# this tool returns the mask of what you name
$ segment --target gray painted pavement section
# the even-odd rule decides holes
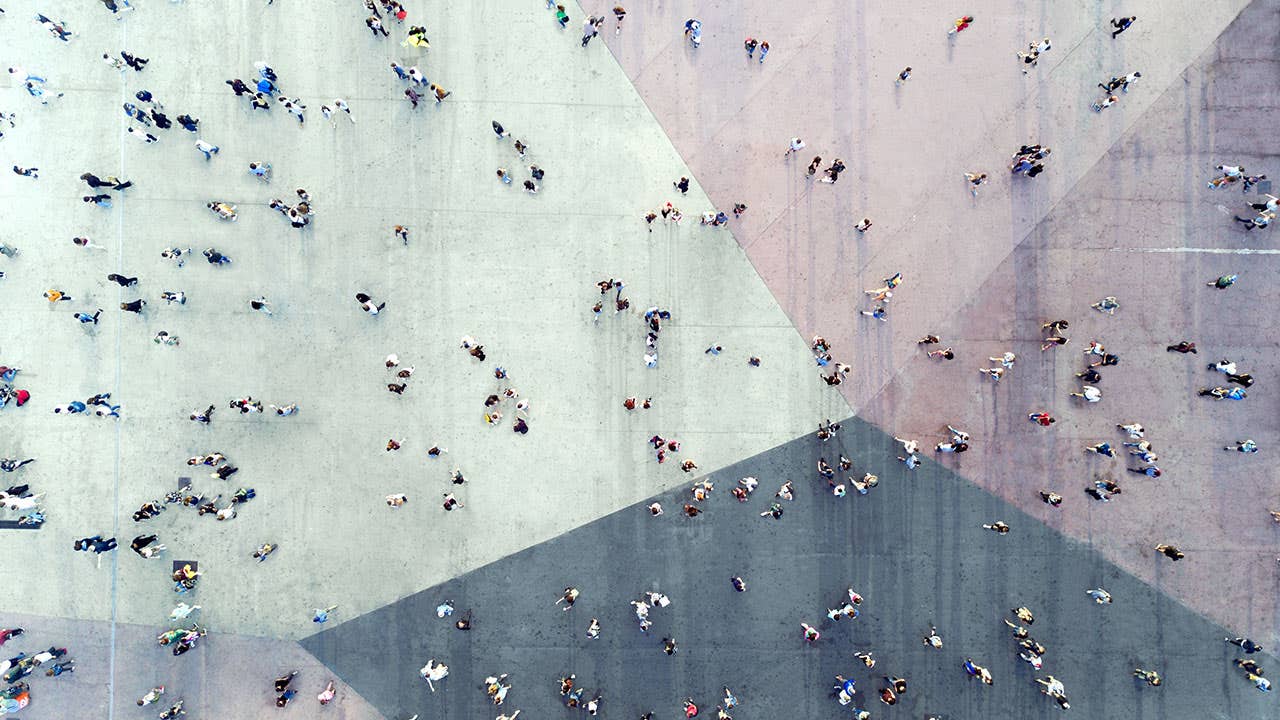
[[[20,121],[3,142],[6,159],[41,169],[39,180],[0,174],[0,228],[23,254],[4,262],[3,362],[21,366],[32,404],[3,413],[10,440],[3,454],[39,457],[22,475],[48,498],[45,530],[5,539],[14,567],[46,567],[22,585],[0,587],[0,608],[74,618],[146,623],[165,616],[173,598],[161,569],[128,555],[94,570],[69,551],[73,538],[114,528],[126,545],[137,529],[128,514],[189,475],[213,494],[253,485],[259,495],[229,524],[174,509],[147,524],[178,557],[202,560],[201,600],[212,628],[288,637],[309,633],[311,607],[338,603],[338,616],[359,614],[541,541],[682,481],[676,466],[653,464],[643,441],[656,431],[678,439],[706,471],[807,433],[821,415],[848,413],[844,401],[817,383],[807,349],[728,232],[698,227],[697,213],[711,206],[697,191],[684,198],[685,224],[646,232],[639,208],[665,202],[670,181],[689,173],[611,56],[594,46],[588,54],[535,3],[451,3],[409,8],[432,39],[429,55],[369,37],[358,3],[320,3],[312,13],[289,3],[145,3],[118,23],[98,5],[52,2],[39,7],[82,34],[64,46],[34,23],[35,3],[15,2],[0,27],[7,53],[67,96],[42,109],[14,85],[2,97]],[[201,119],[201,136],[222,148],[210,162],[193,148],[196,136],[174,127],[149,147],[126,135],[121,103],[144,86],[163,102],[171,118],[185,111]],[[259,58],[276,68],[282,88],[310,106],[303,126],[278,109],[255,116],[221,81],[251,76]],[[491,373],[499,363],[531,406],[529,436],[485,425],[482,400],[500,387]],[[415,64],[454,93],[442,106],[411,111],[387,65]],[[121,421],[55,416],[52,406],[109,389],[123,406]],[[81,204],[84,170],[136,180],[110,211]],[[291,199],[297,186],[310,191],[318,216],[310,229],[296,232],[265,206],[272,197]],[[494,118],[530,145],[529,160],[548,172],[542,192],[530,197],[517,189],[527,172],[513,150],[488,128]],[[591,322],[596,280],[625,278],[633,311]],[[658,303],[675,314],[662,334],[659,369],[645,369],[643,307]],[[242,470],[226,484],[189,471],[185,458],[218,449]],[[179,269],[159,256],[167,246],[220,249],[235,261],[218,269],[197,258]],[[275,404],[299,403],[296,417],[239,416],[226,403],[247,394]],[[383,357],[392,351],[418,370],[402,398],[386,393]],[[101,52],[123,47],[152,60],[143,73],[118,74],[99,60]],[[446,515],[437,503],[455,465],[470,479],[458,492],[467,507]],[[324,122],[318,107],[338,95],[349,100],[356,122]],[[215,198],[239,205],[238,223],[220,223],[203,206]],[[389,303],[381,318],[366,317],[352,299],[361,290]],[[482,365],[457,348],[464,333],[480,338],[491,358]],[[627,415],[620,406],[625,395],[654,396],[653,410]],[[254,159],[272,163],[276,179],[266,186],[246,171]],[[280,551],[260,567],[248,555],[266,540],[279,543]],[[122,291],[103,278],[114,271],[142,277],[139,286]],[[262,293],[273,302],[274,318],[251,312],[246,301]],[[81,327],[71,313],[106,308],[98,327]],[[187,421],[188,413],[217,405],[211,428]],[[114,308],[139,296],[150,303],[139,317]],[[58,287],[76,300],[51,306],[40,294]],[[159,329],[182,338],[176,349],[150,342]],[[187,305],[165,306],[162,290],[185,290]],[[517,187],[503,186],[493,175],[499,165],[515,172]],[[84,234],[108,249],[82,251],[69,240]],[[393,512],[382,497],[402,491],[412,500]],[[408,248],[391,235],[397,222],[413,229]],[[451,451],[433,463],[424,453],[435,442]],[[729,348],[719,359],[701,352],[714,341]],[[390,437],[406,440],[400,453],[383,452]],[[765,358],[760,369],[746,366],[750,353]]]
[[[1031,635],[1048,648],[1040,678],[1050,673],[1065,682],[1074,717],[1122,720],[1192,717],[1218,720],[1274,717],[1274,699],[1257,692],[1230,664],[1237,650],[1223,642],[1224,631],[1108,561],[930,460],[913,473],[893,459],[901,447],[875,427],[849,419],[837,438],[825,444],[807,436],[709,475],[716,487],[701,516],[689,519],[679,509],[691,496],[686,488],[658,496],[667,513],[654,519],[640,503],[508,558],[300,641],[389,717],[474,718],[496,715],[480,686],[486,675],[509,673],[512,689],[502,710],[535,717],[559,717],[558,677],[575,672],[589,699],[598,691],[605,698],[601,717],[634,718],[652,709],[658,718],[678,717],[681,699],[691,695],[711,717],[723,685],[733,689],[741,701],[735,719],[848,717],[828,694],[835,673],[855,678],[873,718],[1057,718],[1058,707],[1040,693],[1002,618],[1024,603],[1036,613]],[[868,495],[834,498],[813,470],[820,455],[834,463],[842,452],[854,460],[853,474],[878,473],[882,481]],[[650,635],[640,634],[628,603],[650,589],[670,596],[670,607],[650,610]],[[834,623],[823,617],[851,585],[865,598],[859,619]],[[473,630],[463,633],[434,613],[445,599],[475,612]],[[884,675],[907,677],[909,690],[892,710],[874,698]],[[796,481],[796,493],[780,520],[759,517],[786,478]],[[451,667],[434,694],[416,673],[431,657]],[[996,683],[984,688],[961,669],[966,656],[991,669]],[[730,488],[747,475],[759,478],[760,489],[743,505],[729,495]],[[1129,675],[1135,666],[1158,669],[1166,683],[1149,688]],[[571,612],[553,604],[565,586],[579,587],[581,595]],[[817,625],[823,636],[813,647],[803,645],[800,622]],[[1084,591],[1101,586],[1114,595],[1113,605],[1097,605]],[[921,643],[933,622],[945,644],[939,651]],[[878,664],[869,672],[851,653],[871,649]],[[674,636],[680,648],[671,658],[662,653],[661,637]],[[998,519],[1013,527],[1005,537],[981,528]],[[603,625],[599,640],[584,635],[593,616]],[[735,574],[747,580],[747,591],[739,595],[729,584]]]

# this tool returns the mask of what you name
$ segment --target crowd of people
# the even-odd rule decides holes
[[[234,519],[258,493],[247,484],[225,493],[188,484],[139,505],[131,520],[149,525],[128,543],[142,561],[165,558],[163,515],[172,504],[224,522]],[[209,162],[220,162],[222,148],[208,139],[199,119],[184,111],[171,117],[155,94],[140,87],[123,106],[129,136],[149,145],[169,140],[176,126],[196,136],[193,147]],[[41,668],[49,678],[76,671],[67,649],[55,646],[0,661],[0,672],[7,686],[0,698],[21,707],[32,699],[28,678]],[[238,77],[226,80],[234,97],[247,101],[250,114],[278,107],[304,126],[308,104],[284,92],[281,74],[265,61],[257,61],[250,83]],[[634,313],[621,280],[611,276],[596,283],[599,295],[591,309],[597,323],[607,302],[617,315],[641,317],[645,330],[644,366],[657,368],[662,325],[674,322],[672,311],[656,304]],[[430,45],[425,26],[405,24],[410,12],[397,0],[363,0],[364,24],[376,41],[403,33],[402,47],[423,57]],[[1142,424],[1127,420],[1116,425],[1124,441],[1101,440],[1083,449],[1108,459],[1127,452],[1128,472],[1154,479],[1164,474]],[[483,398],[483,422],[498,427],[508,415],[513,433],[530,433],[530,401],[515,389],[505,367],[494,363],[492,391]],[[530,146],[494,119],[490,128],[514,156],[494,173],[505,186],[519,182],[530,196],[541,192],[547,171],[529,160]],[[834,453],[817,461],[817,485],[834,498],[866,494],[880,483],[870,470],[858,476],[853,459]],[[180,600],[168,616],[169,627],[157,635],[157,643],[179,657],[198,647],[209,630],[190,618],[202,608]],[[1085,347],[1079,387],[1068,395],[1089,404],[1102,402],[1102,369],[1118,365],[1121,357],[1094,339]],[[1011,609],[1012,652],[1040,674],[1049,650],[1030,634],[1036,615],[1026,606]],[[0,493],[0,503],[19,525],[38,528],[46,521],[40,492],[16,483]],[[1217,400],[1245,401],[1254,378],[1225,357],[1205,369],[1224,376],[1223,384],[1199,388],[1198,395]],[[404,96],[415,110],[426,93],[439,105],[453,93],[429,79],[418,65],[390,65]],[[604,690],[588,690],[572,671],[554,680],[565,706],[596,717],[604,705]],[[52,413],[119,420],[122,406],[106,392],[52,406]],[[91,193],[81,202],[110,211],[113,199],[136,184],[113,175],[80,174]],[[292,204],[273,197],[266,205],[303,231],[317,218],[311,194],[297,187]],[[712,703],[718,720],[729,720],[740,700],[726,687],[708,703],[690,696],[672,702],[687,719],[699,716]],[[858,313],[887,323],[889,305],[905,278],[897,272],[864,293],[870,304]],[[834,359],[831,342],[817,335],[810,345],[823,382],[836,387],[849,374],[850,366]],[[1008,171],[1032,179],[1045,171],[1051,148],[1031,143],[1014,152]],[[859,720],[871,717],[851,673],[835,675],[830,695]],[[516,720],[521,710],[506,711],[512,687],[508,674],[490,674],[480,684],[501,720]],[[629,600],[641,635],[649,636],[652,614],[670,606],[673,598],[650,590]],[[195,596],[203,571],[196,562],[179,561],[167,575],[168,590],[184,598]],[[14,66],[7,71],[33,100],[44,106],[66,94],[49,90],[47,78]],[[828,623],[857,621],[866,609],[863,596],[851,586],[824,613]],[[153,61],[127,49],[102,53],[102,61],[134,82]],[[1222,165],[1207,187],[1220,190],[1238,184],[1246,194],[1266,180],[1266,175],[1247,175],[1243,167]],[[19,367],[0,366],[0,408],[27,405],[32,394],[17,386]],[[1259,201],[1245,203],[1253,213],[1233,216],[1249,230],[1268,228],[1280,199],[1265,193]],[[224,483],[241,470],[217,450],[188,458],[187,466],[211,468],[210,479]],[[386,390],[404,396],[416,368],[392,354],[384,359]],[[1098,84],[1104,96],[1091,105],[1098,113],[1114,105],[1142,74],[1136,71]],[[679,514],[696,523],[716,484],[704,477],[693,484]],[[948,423],[933,451],[940,456],[967,452],[976,440],[963,430]],[[269,405],[245,395],[227,403],[241,414],[297,415],[298,404]],[[789,479],[768,500],[760,522],[781,521],[798,490]],[[161,684],[141,695],[138,707],[160,703],[162,720],[185,715],[183,698],[160,702],[170,692]],[[885,675],[872,696],[887,707],[897,704],[911,684],[905,676]],[[977,369],[994,383],[1013,375],[1018,355],[1004,350]],[[99,557],[117,550],[117,539],[99,532],[74,539],[71,548]],[[807,165],[807,177],[834,186],[847,166],[838,156],[825,167],[817,154]],[[1064,711],[1070,707],[1064,682],[1048,672],[1034,679],[1040,691]],[[1044,322],[1042,352],[1068,345],[1069,319]],[[957,650],[954,667],[985,686],[995,683],[992,671]],[[682,450],[681,440],[655,432],[647,442],[659,465]],[[450,674],[444,660],[432,656],[418,672],[433,693]],[[62,44],[81,37],[63,22],[37,14],[37,27]],[[1084,493],[1097,502],[1110,502],[1123,492],[1119,483],[1109,479],[1086,484]],[[276,706],[285,707],[299,692],[292,686],[298,671],[288,671],[273,680]],[[1259,691],[1271,690],[1262,667],[1252,659],[1236,658],[1233,663]],[[657,219],[678,225],[684,214],[670,201],[642,216],[650,233]],[[1052,46],[1047,36],[1015,54],[1027,73]],[[919,440],[895,437],[903,451],[897,458],[909,471],[921,466]],[[323,119],[356,121],[348,101],[339,97],[320,106]],[[933,360],[952,361],[957,353],[932,333],[919,340]],[[240,212],[233,201],[212,199],[204,206],[219,220],[236,222]],[[587,49],[608,20],[605,13],[585,17],[580,45]],[[802,643],[822,643],[822,622],[807,616],[797,622]],[[763,64],[771,43],[750,35],[743,41],[747,59]],[[359,309],[374,320],[388,304],[362,291],[354,296]],[[760,481],[743,476],[729,492],[740,503],[750,503]],[[70,317],[91,328],[100,324],[103,310],[82,303]],[[703,45],[703,21],[689,17],[682,32],[693,50]],[[730,213],[711,207],[701,213],[701,225],[720,228],[731,223]],[[485,346],[468,334],[459,346],[480,365],[488,362]],[[258,159],[248,163],[248,173],[268,185],[273,179],[271,163]],[[570,613],[584,590],[567,586],[553,604]],[[43,292],[49,304],[76,307],[77,300],[58,287]],[[950,653],[937,625],[921,636],[925,647]],[[1133,676],[1153,688],[1164,684],[1158,669],[1137,667]],[[816,440],[823,444],[839,434],[840,425],[825,418],[818,426]],[[622,403],[625,412],[650,410],[656,399],[627,396]],[[1260,451],[1254,439],[1235,439],[1222,450],[1250,454]],[[612,630],[593,617],[585,623],[584,638],[589,642]],[[274,539],[255,545],[251,557],[263,563],[279,547]],[[680,651],[678,639],[669,634],[651,643],[669,657]],[[547,8],[562,29],[571,21],[564,5],[548,0]],[[193,250],[168,246],[160,254],[182,266]],[[233,260],[211,246],[201,253],[215,269]],[[2,458],[0,471],[16,473],[36,459]],[[1225,640],[1249,656],[1262,649],[1256,642],[1240,637]],[[1047,429],[1057,421],[1047,411],[1029,411],[1027,420]],[[113,16],[134,9],[128,0],[99,0]],[[974,16],[957,17],[946,34],[956,36],[974,26]],[[271,302],[262,294],[247,301],[251,310],[272,316]],[[167,305],[187,303],[184,290],[162,290],[158,295]],[[335,700],[335,683],[329,679],[315,698],[322,707]],[[1219,291],[1232,287],[1240,276],[1227,273],[1206,284]],[[1154,549],[1174,562],[1186,556],[1178,547],[1163,542]],[[791,137],[782,156],[787,160],[807,148],[801,137]],[[216,404],[189,414],[195,424],[211,424]],[[1137,17],[1111,19],[1112,38],[1131,28]],[[1111,604],[1112,594],[1100,587],[1084,590],[1098,605]],[[1041,501],[1055,508],[1065,502],[1058,490],[1041,489]],[[140,278],[113,273],[106,278],[124,288],[138,287]],[[466,507],[453,492],[444,492],[441,506],[445,512]],[[40,168],[13,164],[14,174],[40,182]],[[1092,305],[1097,312],[1114,314],[1121,306],[1113,296]],[[139,298],[119,304],[122,312],[144,313],[148,300]],[[968,188],[975,197],[987,173],[964,173]],[[167,347],[178,347],[180,339],[162,329],[151,340]],[[21,627],[0,629],[0,645],[27,635]],[[867,670],[877,666],[871,649],[860,649],[854,656]],[[1182,340],[1168,346],[1168,352],[1197,353],[1196,343]],[[405,505],[410,496],[402,492],[384,496],[392,511]],[[337,605],[313,609],[312,622],[324,624]],[[467,478],[457,466],[447,476],[459,493]],[[1012,530],[1002,519],[981,526],[1002,536]],[[0,127],[17,128],[16,112],[0,112]],[[614,6],[615,35],[622,32],[626,8]],[[106,250],[85,236],[72,241],[84,250]],[[689,193],[690,178],[682,176],[672,184],[682,197]],[[748,580],[736,575],[728,579],[736,592],[747,592]],[[409,245],[409,227],[395,224],[392,235]],[[659,501],[645,507],[656,523],[665,513]],[[914,69],[908,66],[893,80],[899,88],[909,81]],[[389,438],[384,450],[400,451],[409,440]],[[470,630],[471,609],[454,623],[459,630]],[[700,469],[692,458],[677,463],[685,474]],[[0,253],[14,260],[19,249],[0,243]],[[741,218],[748,204],[735,202],[731,218]],[[452,616],[454,606],[446,601],[438,610],[439,617]],[[873,223],[864,217],[853,230],[868,233]],[[425,454],[438,459],[447,451],[435,444]],[[725,348],[713,343],[704,354],[718,357]],[[749,355],[747,365],[759,368],[763,359]]]

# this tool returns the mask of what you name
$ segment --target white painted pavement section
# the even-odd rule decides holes
[[[205,621],[216,630],[295,637],[312,631],[311,608],[337,604],[336,620],[369,610],[691,479],[677,468],[688,457],[708,472],[813,430],[818,419],[847,415],[847,404],[821,382],[807,349],[728,232],[697,225],[709,202],[697,192],[678,199],[684,226],[646,232],[641,211],[672,198],[671,182],[688,171],[604,47],[579,48],[577,29],[562,32],[539,3],[460,2],[420,4],[409,19],[428,28],[429,55],[369,37],[359,3],[324,2],[305,12],[291,3],[143,3],[119,24],[97,4],[47,3],[40,11],[65,19],[80,36],[60,44],[27,19],[36,6],[15,1],[0,29],[7,54],[67,95],[43,109],[12,86],[0,98],[20,122],[3,140],[6,159],[42,170],[39,180],[0,175],[0,229],[23,253],[5,264],[0,351],[34,395],[29,407],[5,410],[6,454],[39,457],[21,478],[48,495],[46,529],[6,540],[7,562],[34,571],[0,589],[0,609],[132,623],[162,620],[174,601],[165,565],[123,555],[116,578],[70,550],[72,539],[112,528],[114,518],[164,494],[185,474],[212,495],[255,486],[258,496],[227,523],[175,507],[145,524],[120,523],[121,546],[135,534],[157,532],[174,557],[199,559]],[[198,136],[175,126],[151,146],[120,137],[120,76],[99,58],[125,35],[131,52],[152,59],[145,72],[124,75],[129,91],[152,90],[171,118],[186,112],[201,119]],[[254,115],[222,80],[251,77],[260,58],[278,70],[282,89],[309,106],[303,126],[279,109]],[[485,425],[483,399],[503,386],[492,378],[495,363],[508,368],[511,385],[532,402],[528,435]],[[388,63],[414,64],[453,93],[442,105],[410,109]],[[109,211],[81,204],[80,173],[117,174],[122,163],[135,183]],[[110,389],[123,408],[118,432],[109,420],[53,415],[52,406]],[[633,312],[592,323],[595,281],[624,278]],[[311,229],[296,232],[266,204],[308,189],[318,214]],[[660,339],[660,368],[645,369],[642,310],[652,303],[674,312]],[[187,456],[221,450],[242,471],[224,483],[185,465]],[[295,417],[240,416],[226,403],[244,395],[302,408]],[[382,359],[391,351],[418,368],[402,398],[388,393]],[[683,441],[683,451],[659,467],[645,441],[654,432]],[[356,123],[323,121],[318,109],[340,95],[350,103]],[[494,118],[531,147],[526,162],[489,130]],[[518,189],[530,162],[547,170],[542,192],[531,197]],[[381,318],[368,318],[352,299],[361,290],[389,303]],[[211,199],[236,203],[239,222],[221,223],[203,207]],[[483,341],[490,361],[480,365],[457,347],[467,333]],[[165,246],[192,247],[196,258],[180,269],[159,256]],[[627,395],[654,396],[654,409],[627,414],[620,405]],[[267,186],[246,171],[249,161],[271,162],[276,179]],[[118,269],[142,280],[122,293],[104,277]],[[260,566],[249,554],[262,542],[278,542],[280,551]],[[246,301],[263,293],[272,301],[274,318],[250,311]],[[213,246],[235,260],[215,269],[198,254]],[[139,297],[150,303],[141,316],[119,312],[116,303]],[[437,501],[454,489],[467,507],[446,515]],[[218,408],[208,429],[186,419],[211,403]],[[222,148],[210,162],[193,148],[197,136]],[[77,300],[52,306],[40,296],[57,287]],[[96,330],[70,316],[106,308]],[[69,241],[82,234],[111,250],[83,251]],[[150,342],[159,329],[181,337],[177,348]],[[164,290],[186,291],[185,307],[160,302]],[[400,491],[411,503],[393,512],[382,497]],[[436,442],[450,449],[446,458],[430,462],[424,452]],[[398,222],[413,231],[408,248],[391,234]],[[516,174],[515,188],[494,178],[499,165]],[[469,481],[458,489],[446,477],[457,465]],[[119,498],[114,498],[117,431],[120,437]],[[383,451],[390,437],[406,440],[399,454]],[[719,358],[703,354],[712,342],[727,348]]]

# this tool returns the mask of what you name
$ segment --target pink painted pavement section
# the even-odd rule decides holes
[[[1207,66],[1221,51],[1206,52],[1247,2],[1202,5],[1131,2],[1124,8],[1141,22],[1114,42],[1103,27],[1110,16],[1091,15],[1062,2],[1028,12],[1019,3],[980,3],[972,29],[948,39],[949,11],[926,4],[809,3],[802,11],[775,3],[660,4],[630,10],[622,35],[604,38],[710,197],[724,210],[740,200],[751,208],[731,229],[801,334],[823,334],[855,371],[841,389],[854,408],[889,431],[934,433],[946,417],[980,426],[984,448],[961,458],[964,475],[1042,515],[1033,485],[1061,482],[1072,501],[1050,521],[1219,622],[1265,635],[1275,633],[1275,537],[1258,518],[1243,519],[1241,508],[1276,501],[1274,484],[1183,483],[1161,495],[1130,479],[1124,499],[1096,508],[1079,490],[1094,469],[1076,446],[1124,419],[1098,410],[1140,407],[1149,427],[1165,416],[1176,421],[1160,431],[1159,451],[1210,418],[1263,412],[1263,403],[1209,408],[1184,398],[1181,385],[1213,381],[1200,367],[1206,356],[1164,356],[1163,346],[1184,332],[1208,347],[1239,334],[1211,326],[1216,316],[1192,307],[1193,326],[1179,323],[1188,311],[1183,296],[1161,289],[1169,276],[1190,294],[1226,257],[1083,252],[1077,247],[1206,245],[1199,226],[1224,230],[1230,220],[1199,200],[1204,173],[1216,163],[1213,140],[1234,153],[1257,152],[1264,127],[1225,110],[1197,121],[1204,98],[1188,89],[1182,71],[1200,59]],[[1069,409],[1065,400],[1081,348],[1040,359],[1035,335],[1050,309],[1079,320],[1076,345],[1102,317],[1084,317],[1099,291],[1093,274],[1111,267],[1131,269],[1125,293],[1169,321],[1158,329],[1152,313],[1113,324],[1110,344],[1136,361],[1109,372],[1117,401],[1086,409]],[[1192,446],[1162,452],[1172,475],[1194,479],[1211,466],[1227,477],[1238,457],[1220,452],[1217,433]],[[1171,540],[1199,550],[1175,568],[1156,564],[1147,550],[1163,518],[1190,519]],[[1008,154],[1026,141],[1055,147],[1046,172],[1035,180],[1007,175]],[[913,341],[928,330],[952,337],[965,358],[944,371],[925,366]],[[861,293],[899,270],[907,276],[884,324],[855,314],[869,305]],[[1100,116],[1089,110],[1098,81],[1137,69],[1144,75],[1122,102]],[[1015,339],[1021,362],[1013,376],[992,394],[975,369]],[[1258,41],[1236,40],[1264,55],[1274,47],[1264,31],[1276,3],[1259,1],[1234,29],[1254,27]],[[835,187],[806,180],[803,169],[812,155],[843,158],[849,169]],[[1204,77],[1201,86],[1239,105],[1269,105],[1253,85]],[[1035,400],[1064,415],[1047,444],[1024,419]],[[1055,45],[1038,67],[1024,77],[1013,52],[1047,34]],[[763,65],[747,60],[741,41],[748,35],[769,40],[774,48]],[[704,22],[703,48],[691,50],[679,31],[690,15]],[[973,201],[960,174],[967,170],[989,172],[992,180]],[[1247,422],[1223,424],[1222,435],[1251,430],[1261,443],[1275,426]],[[787,161],[781,155],[791,135],[803,137],[809,148]],[[861,238],[850,227],[865,214],[876,224]],[[1059,250],[1027,236],[1071,237]],[[892,79],[908,63],[914,77],[897,89]],[[1149,355],[1152,374],[1140,382],[1138,356]],[[1151,175],[1162,160],[1178,184]],[[1108,225],[1121,217],[1136,227],[1122,235]],[[1224,590],[1221,596],[1196,591],[1208,580]],[[1122,382],[1143,403],[1125,402]],[[1248,258],[1274,273],[1275,260]],[[1039,381],[1020,377],[1038,364]]]
[[[1280,528],[1265,511],[1280,508],[1280,480],[1266,450],[1280,446],[1280,418],[1276,411],[1277,345],[1267,310],[1280,306],[1280,255],[1136,252],[1140,249],[1197,248],[1224,250],[1275,249],[1274,235],[1243,230],[1217,207],[1244,213],[1246,199],[1238,186],[1213,192],[1204,187],[1214,165],[1239,163],[1254,173],[1272,169],[1267,129],[1280,126],[1280,89],[1273,39],[1280,34],[1280,13],[1262,3],[1250,7],[1076,186],[951,321],[930,328],[952,341],[958,359],[941,365],[918,352],[880,395],[862,407],[864,417],[896,433],[937,441],[947,420],[978,437],[973,453],[944,459],[972,479],[1070,535],[1086,539],[1117,564],[1219,622],[1270,646],[1280,640],[1277,593],[1280,588]],[[1123,471],[1126,464],[1082,452],[1087,444],[1124,441],[1115,423],[1143,422],[1165,475],[1156,481]],[[1102,402],[1089,406],[1067,396],[1085,362],[1083,351],[1095,339],[1122,357],[1120,366],[1102,369]],[[1244,402],[1213,401],[1195,396],[1197,388],[1225,383],[1223,376],[1204,367],[1225,356],[1258,379]],[[1083,487],[1098,473],[1118,478],[1125,491],[1106,506],[1083,496]],[[1060,318],[1071,320],[1070,345],[1040,352],[1040,323]],[[1007,349],[1021,358],[998,386],[976,371]],[[1175,566],[1152,551],[1160,541],[1178,545],[1188,556]],[[1104,295],[1117,295],[1123,307],[1112,317],[1088,308]],[[1249,437],[1264,449],[1252,457],[1221,449]],[[1057,490],[1068,500],[1056,511],[1038,500],[1039,489]],[[1240,272],[1241,282],[1224,292],[1204,284],[1230,272]],[[1045,410],[1059,420],[1047,430],[1029,422],[1025,413]],[[1165,347],[1182,339],[1197,342],[1198,354],[1168,353]]]

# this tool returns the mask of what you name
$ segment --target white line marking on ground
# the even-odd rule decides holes
[[[1280,254],[1280,249],[1247,249],[1213,248],[1171,247],[1169,248],[1109,248],[1110,252],[1162,253],[1190,253],[1213,254],[1262,255]]]

